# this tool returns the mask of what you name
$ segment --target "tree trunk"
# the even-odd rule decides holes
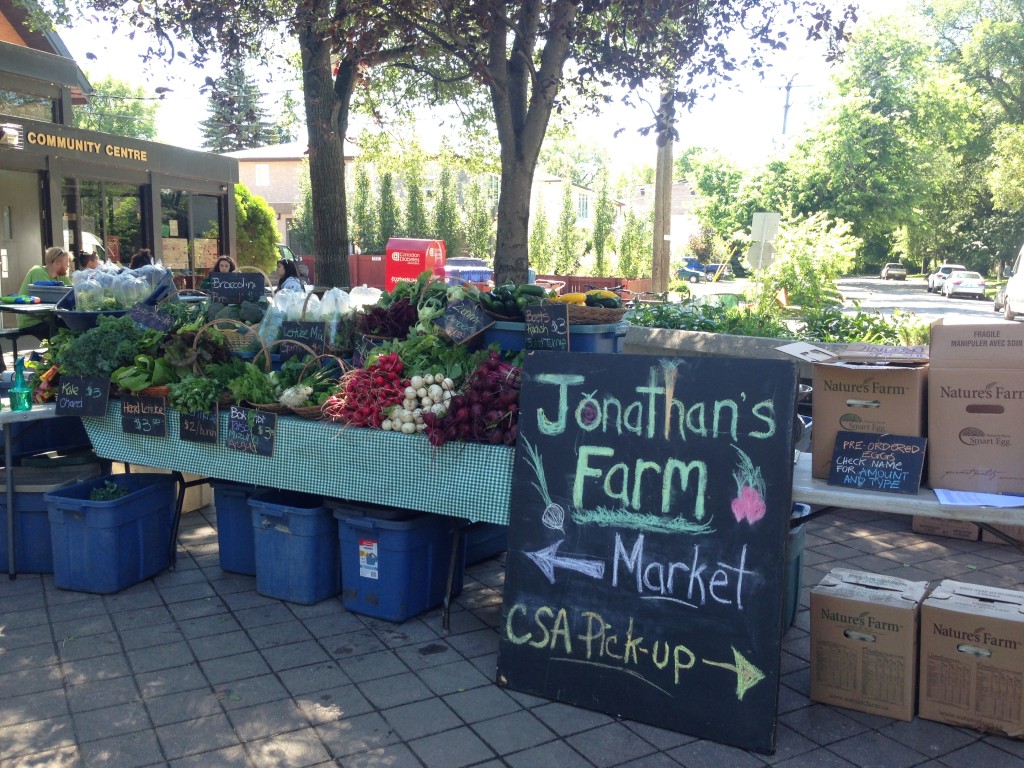
[[[675,86],[670,80],[663,83],[661,99],[657,121],[657,152],[654,209],[652,262],[652,283],[654,292],[666,292],[670,281],[671,229],[671,204],[673,181],[672,147],[674,132],[674,108]]]
[[[347,102],[344,123],[339,121],[342,108],[334,87],[330,57],[330,43],[319,22],[327,7],[316,2],[310,10],[311,20],[302,30],[299,36],[303,75],[304,98],[307,123],[310,182],[312,197],[314,271],[317,284],[328,287],[349,285],[347,214],[344,180],[343,134],[338,129],[347,123]]]
[[[512,158],[506,160],[503,153],[496,236],[495,283],[499,285],[510,281],[518,284],[527,283],[529,264],[528,255],[530,203],[535,162],[529,164]]]

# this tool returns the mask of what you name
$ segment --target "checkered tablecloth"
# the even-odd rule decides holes
[[[120,400],[111,400],[104,418],[82,418],[97,455],[107,459],[197,474],[201,476],[308,493],[333,498],[462,517],[477,521],[507,524],[514,450],[505,447],[453,441],[435,450],[422,435],[407,435],[302,419],[291,416],[278,416],[273,457],[256,456],[224,447],[222,436],[218,445],[180,441],[178,411],[167,408],[167,438],[122,433]],[[227,414],[220,413],[220,434],[226,433]]]

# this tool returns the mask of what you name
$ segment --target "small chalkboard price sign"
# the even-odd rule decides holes
[[[265,278],[261,273],[230,272],[211,275],[204,283],[204,288],[215,302],[234,304],[245,300],[256,301],[265,294]]]
[[[228,415],[224,446],[241,452],[265,456],[273,456],[276,427],[276,414],[261,410],[236,406],[231,406]]]
[[[191,413],[181,413],[179,419],[179,435],[182,441],[210,444],[217,444],[219,432],[219,408],[215,403],[210,411]]]
[[[829,473],[828,483],[832,485],[869,490],[908,494],[917,494],[920,488],[927,438],[911,436],[867,434],[840,430],[837,435]]]
[[[136,434],[157,437],[166,437],[167,433],[166,412],[166,399],[162,397],[131,395],[126,394],[121,397],[122,421],[122,432],[130,434]]]
[[[472,301],[463,299],[448,305],[443,315],[434,321],[452,342],[458,345],[463,344],[493,325],[495,321],[482,310],[478,304]]]
[[[157,311],[155,307],[142,303],[138,303],[129,310],[128,314],[138,325],[148,328],[163,332],[169,331],[174,326],[174,320],[168,315],[163,314]]]
[[[568,304],[554,302],[549,304],[528,305],[524,308],[525,328],[525,349],[532,350],[569,351],[570,338],[569,333]]]
[[[792,434],[797,376],[794,362],[760,359],[755,377],[747,360],[705,357],[654,357],[613,354],[570,355],[538,350],[526,353],[509,510],[508,547],[496,682],[513,689],[760,752],[774,751],[785,587],[785,552],[791,514]]]
[[[284,321],[281,327],[279,339],[298,342],[312,348],[317,355],[325,353],[325,323],[308,321]],[[279,352],[283,360],[297,355],[301,356],[309,353],[301,347],[282,342]]]
[[[110,382],[106,377],[98,376],[83,377],[67,376],[61,376],[55,404],[55,412],[59,415],[73,415],[83,417],[104,416],[106,412]]]

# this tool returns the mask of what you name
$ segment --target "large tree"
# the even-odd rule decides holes
[[[108,77],[92,84],[93,89],[87,104],[74,108],[74,127],[152,141],[157,135],[156,119],[160,102],[148,96],[144,89],[130,85],[122,81]]]
[[[209,116],[200,123],[204,148],[219,153],[264,146],[277,143],[281,135],[270,125],[265,108],[261,104],[261,95],[258,85],[246,72],[244,66],[237,64],[223,76],[211,81],[209,92]]]

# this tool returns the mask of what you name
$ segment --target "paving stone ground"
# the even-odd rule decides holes
[[[147,766],[247,767],[444,768],[511,766],[515,768],[667,767],[896,768],[927,766],[999,768],[1024,765],[1024,743],[919,719],[906,723],[815,703],[808,700],[808,591],[831,567],[844,566],[933,582],[944,577],[1024,590],[1024,554],[1017,547],[912,534],[908,517],[844,510],[811,521],[807,526],[799,613],[784,639],[776,754],[762,755],[504,689],[494,684],[504,565],[503,555],[470,567],[446,633],[438,609],[397,625],[349,613],[336,598],[306,607],[258,595],[254,579],[220,570],[213,507],[183,517],[177,568],[112,596],[60,591],[47,575],[0,576],[0,768],[140,768]]]

